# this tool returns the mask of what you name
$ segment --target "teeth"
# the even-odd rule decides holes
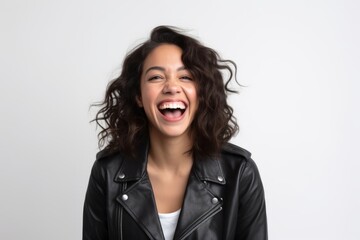
[[[164,102],[166,103],[162,103],[159,107],[159,109],[163,110],[164,109],[184,109],[186,108],[183,102]]]

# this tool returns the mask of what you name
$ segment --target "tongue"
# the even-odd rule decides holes
[[[164,110],[164,115],[169,118],[176,118],[180,117],[182,113],[181,112],[180,110],[166,110],[165,112]]]

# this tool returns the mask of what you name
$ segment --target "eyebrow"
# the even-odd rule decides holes
[[[165,68],[158,66],[155,66],[148,68],[145,72],[146,75],[149,71],[153,70],[157,70],[165,72]],[[180,66],[182,67],[177,68],[177,71],[185,70],[187,68],[184,66]]]

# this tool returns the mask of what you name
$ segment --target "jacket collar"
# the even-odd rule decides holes
[[[149,142],[148,140],[141,144],[138,153],[138,157],[134,158],[126,157],[122,165],[115,176],[114,182],[122,182],[135,181],[141,179],[147,172],[147,158],[149,147]],[[226,182],[226,180],[220,165],[218,156],[214,155],[209,157],[200,157],[194,161],[193,170],[198,177],[202,181],[208,181],[224,185]]]
[[[139,150],[136,158],[133,158],[129,156],[125,156],[125,158],[121,166],[115,176],[114,181],[117,182],[123,182],[134,181],[138,180],[146,173],[147,169],[147,157],[148,153],[149,143],[148,141],[144,141],[144,143],[139,145]]]
[[[208,188],[206,182],[209,181],[224,185],[225,179],[217,157],[211,157],[209,158],[200,158],[195,160],[193,166],[189,179],[181,211],[175,233],[174,239],[184,239],[195,230],[205,221],[217,213],[222,210],[222,197],[215,194]],[[148,140],[140,147],[138,157],[135,159],[125,158],[120,168],[115,176],[115,181],[127,185],[126,182],[133,182],[129,188],[125,189],[116,199],[126,210],[145,232],[150,239],[164,239],[162,232],[160,221],[157,215],[156,203],[153,195],[150,181],[147,175],[147,157],[149,145]]]

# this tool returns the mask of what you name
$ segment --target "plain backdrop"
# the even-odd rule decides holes
[[[231,141],[251,151],[260,170],[266,193],[269,232],[270,240],[360,240],[360,179],[359,175],[360,165],[359,143],[360,39],[360,5],[358,1],[342,0],[313,0],[291,1],[287,0],[207,1],[184,0],[180,1],[91,1],[1,0],[0,5],[0,160],[0,239],[54,240],[81,239],[83,202],[91,167],[97,151],[96,125],[90,123],[96,109],[89,110],[89,106],[103,98],[106,85],[119,71],[126,52],[147,38],[152,28],[158,25],[174,25],[185,29],[192,35],[219,52],[223,58],[234,60],[238,66],[238,78],[243,87],[239,95],[231,94],[229,99],[241,128],[240,133]]]

